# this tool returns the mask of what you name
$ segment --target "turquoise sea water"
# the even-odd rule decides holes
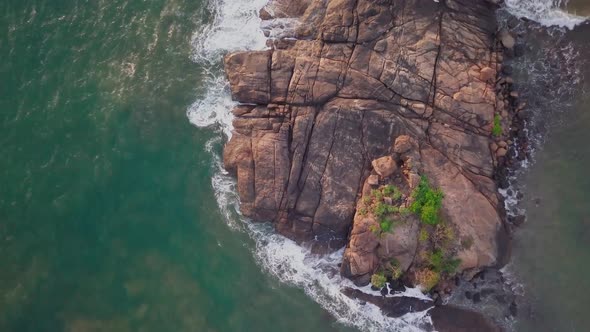
[[[80,331],[328,331],[345,329],[298,288],[286,286],[262,271],[252,255],[254,245],[248,236],[227,226],[215,200],[211,179],[216,170],[212,165],[213,156],[204,148],[211,138],[219,136],[214,128],[202,129],[190,125],[185,110],[208,89],[203,67],[191,60],[193,34],[213,18],[202,0],[112,0],[82,1],[5,0],[0,2],[0,233],[0,332]],[[222,149],[219,141],[213,150]]]

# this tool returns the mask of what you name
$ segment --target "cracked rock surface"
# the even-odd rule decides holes
[[[273,0],[262,11],[263,26],[288,25],[293,29],[283,29],[279,37],[268,39],[269,50],[231,53],[225,57],[225,67],[233,98],[241,104],[234,109],[234,133],[224,152],[225,168],[236,175],[243,214],[255,220],[274,222],[279,233],[300,242],[309,242],[318,250],[335,250],[347,245],[343,264],[351,277],[373,272],[377,264],[381,243],[388,242],[388,250],[403,253],[403,264],[409,267],[416,249],[417,227],[412,223],[402,232],[383,239],[373,239],[367,226],[357,212],[357,204],[367,183],[382,180],[373,168],[373,161],[385,157],[379,165],[388,173],[399,165],[389,165],[390,159],[400,160],[402,154],[410,155],[418,174],[427,176],[431,183],[444,192],[442,214],[456,232],[458,240],[470,244],[457,250],[462,270],[475,270],[495,264],[498,258],[497,234],[502,229],[496,185],[494,181],[495,159],[490,147],[496,101],[495,82],[499,68],[494,51],[496,24],[493,4],[485,0],[448,0],[438,3],[431,0]],[[404,173],[410,189],[417,184],[417,173]]]

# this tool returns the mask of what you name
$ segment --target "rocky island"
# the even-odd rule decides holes
[[[497,191],[506,161],[516,95],[509,92],[509,85],[501,76],[504,50],[514,48],[514,40],[498,32],[495,14],[496,2],[489,0],[273,0],[262,10],[259,17],[283,28],[279,33],[267,30],[269,50],[230,53],[224,60],[233,99],[240,103],[234,110],[234,133],[224,151],[225,168],[236,176],[243,215],[259,221],[273,221],[278,232],[321,253],[345,248],[340,272],[360,286],[369,285],[380,288],[388,281],[418,286],[425,292],[447,292],[459,275],[468,280],[484,268],[501,265],[504,259],[506,231],[502,200]]]

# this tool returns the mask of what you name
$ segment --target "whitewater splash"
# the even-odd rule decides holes
[[[587,20],[587,18],[571,14],[561,9],[561,8],[567,4],[567,0],[505,0],[505,8],[513,15],[520,18],[526,18],[537,22],[545,26],[557,26],[572,29],[577,25]]]
[[[257,12],[266,4],[268,0],[212,0],[209,4],[209,9],[213,16],[212,22],[196,32],[192,40],[193,50],[192,59],[204,67],[205,75],[204,79],[205,93],[187,110],[187,115],[191,123],[201,128],[215,128],[218,136],[207,143],[206,150],[212,154],[215,174],[211,180],[219,207],[229,227],[235,230],[247,232],[255,243],[254,254],[258,263],[268,273],[285,283],[299,287],[309,296],[332,314],[341,323],[370,331],[421,331],[432,323],[427,311],[407,314],[397,319],[384,316],[379,308],[371,304],[365,304],[344,295],[340,290],[344,287],[356,288],[352,282],[340,276],[338,264],[342,261],[343,250],[327,256],[319,256],[312,254],[310,249],[300,246],[293,241],[277,234],[271,225],[250,222],[239,214],[239,204],[235,180],[222,168],[221,147],[226,139],[231,138],[232,118],[231,109],[237,104],[231,100],[229,87],[222,68],[221,59],[228,52],[240,50],[261,50],[266,48],[266,38],[262,30],[272,37],[279,36],[294,28],[293,22],[282,20],[267,22],[262,26]],[[428,299],[417,289],[407,289],[406,292],[394,295]],[[367,287],[364,291],[368,293],[373,292]],[[377,291],[373,295],[381,295]]]

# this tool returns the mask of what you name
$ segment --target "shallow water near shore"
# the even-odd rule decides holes
[[[590,164],[590,151],[587,147],[590,124],[590,27],[588,23],[571,24],[572,29],[549,27],[532,22],[520,24],[515,30],[529,49],[524,57],[514,60],[515,78],[519,92],[528,103],[531,116],[529,123],[529,136],[534,149],[532,157],[518,176],[517,187],[523,191],[524,197],[519,206],[527,214],[527,222],[515,231],[512,262],[505,269],[514,283],[514,290],[522,296],[514,329],[518,331],[586,331],[590,326],[590,318],[584,311],[590,304],[589,292],[590,284],[586,277],[590,271],[590,226],[588,198],[590,194],[590,183],[585,173]],[[561,7],[578,16],[588,9],[588,3],[583,1],[571,1]],[[578,18],[572,17],[570,23],[576,22]]]
[[[560,82],[565,86],[571,85],[572,95],[562,100],[561,110],[548,110],[544,118],[545,141],[535,155],[535,163],[521,176],[525,189],[523,205],[527,212],[527,222],[516,234],[513,260],[510,268],[523,284],[525,296],[530,303],[530,308],[521,313],[517,331],[582,331],[590,328],[590,317],[584,312],[590,305],[590,282],[586,276],[590,273],[590,206],[587,201],[590,196],[590,184],[586,172],[590,164],[590,150],[587,146],[590,124],[590,73],[588,65],[590,61],[590,27],[584,26],[564,35],[562,43],[569,43],[576,54],[575,64],[582,70],[574,75],[581,81],[575,87],[572,79]]]

